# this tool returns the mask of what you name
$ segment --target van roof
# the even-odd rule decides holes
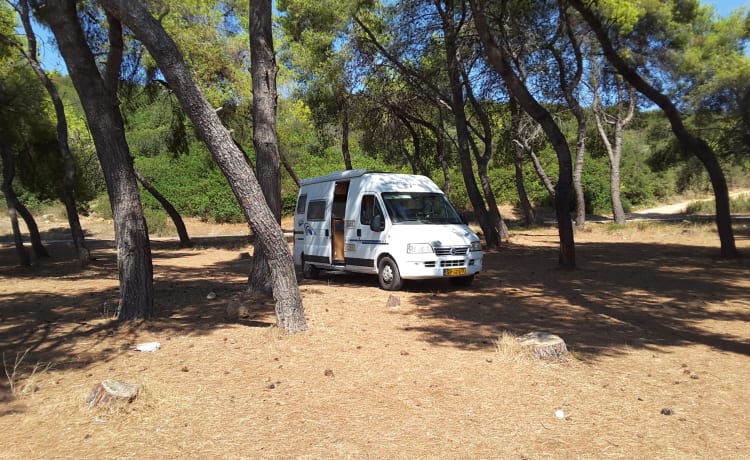
[[[367,173],[367,169],[358,169],[354,170],[346,170],[333,172],[329,174],[321,176],[303,179],[301,180],[300,185],[306,185],[325,182],[336,181],[346,179],[350,179],[355,177],[359,177]]]

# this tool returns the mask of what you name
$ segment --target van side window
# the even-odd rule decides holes
[[[382,215],[382,211],[379,204],[374,195],[364,195],[362,198],[360,213],[360,223],[363,225],[370,225],[373,217],[377,215]]]
[[[325,219],[326,204],[326,200],[316,200],[310,202],[308,207],[307,214],[307,221],[321,221]]]
[[[299,214],[304,214],[306,205],[307,195],[301,195],[298,200],[296,208],[296,213]]]

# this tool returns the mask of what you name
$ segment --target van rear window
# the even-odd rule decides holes
[[[307,221],[321,221],[325,219],[326,204],[326,200],[316,200],[310,202],[308,206],[307,215]]]
[[[296,208],[296,213],[299,214],[304,214],[306,205],[307,195],[301,195],[298,200]]]

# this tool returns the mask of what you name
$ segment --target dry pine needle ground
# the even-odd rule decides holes
[[[745,385],[750,379],[750,309],[747,259],[728,261],[718,259],[718,238],[710,225],[673,225],[613,227],[602,225],[576,235],[580,268],[573,272],[556,270],[555,229],[516,230],[503,250],[486,254],[486,270],[471,289],[455,290],[446,283],[410,283],[395,306],[386,306],[390,293],[378,289],[374,278],[338,275],[300,282],[310,331],[289,337],[274,327],[272,300],[238,294],[245,282],[249,247],[243,239],[206,238],[193,249],[176,249],[173,241],[154,241],[155,284],[160,318],[140,324],[116,326],[110,319],[117,297],[117,272],[111,243],[96,242],[98,260],[84,272],[74,269],[66,246],[51,246],[52,258],[31,269],[16,268],[10,245],[0,247],[0,343],[8,375],[0,387],[0,449],[4,458],[703,458],[740,458],[750,453],[750,399]],[[513,338],[531,331],[547,331],[563,337],[571,354],[562,360],[538,360],[514,345]],[[138,384],[138,398],[130,404],[91,410],[84,403],[94,384],[108,378]],[[150,354],[134,350],[136,344],[159,340],[162,348]],[[738,246],[747,253],[749,229],[736,227]]]

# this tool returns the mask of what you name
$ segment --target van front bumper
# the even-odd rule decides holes
[[[468,276],[472,276],[482,271],[482,258],[483,254],[479,252],[474,252],[464,257],[431,257],[419,258],[411,257],[405,262],[399,263],[399,270],[402,279],[429,279]]]

